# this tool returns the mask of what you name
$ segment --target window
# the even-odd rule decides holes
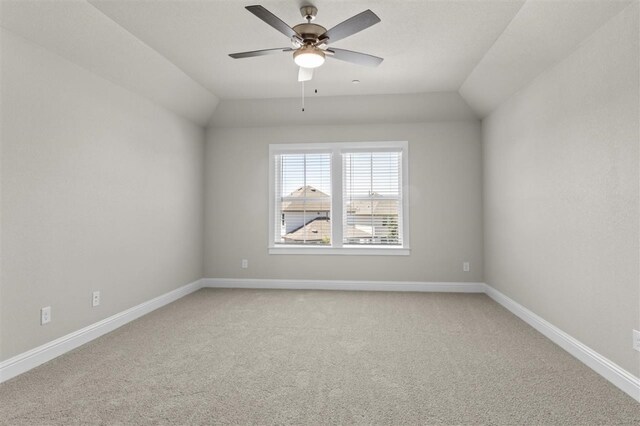
[[[269,253],[274,254],[409,254],[408,227],[408,197],[407,142],[377,142],[369,143],[287,144],[270,145],[270,192]]]
[[[276,217],[281,216],[280,226],[275,228],[275,244],[308,245],[331,245],[331,231],[329,222],[331,209],[331,153],[284,153],[274,157],[277,174],[276,178],[275,205],[278,213]]]
[[[399,219],[401,212],[401,152],[397,151],[390,152],[359,152],[343,154],[343,244],[356,244],[402,246],[402,236],[399,227],[401,223]]]

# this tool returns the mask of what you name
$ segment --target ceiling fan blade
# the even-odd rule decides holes
[[[237,59],[251,57],[262,56],[277,53],[291,51],[294,49],[288,48],[274,48],[272,49],[267,49],[252,51],[244,52],[229,54],[230,57]]]
[[[375,67],[382,63],[383,58],[377,57],[372,55],[341,49],[336,48],[326,49],[329,54],[328,56],[340,60],[360,65]]]
[[[300,67],[299,69],[298,78],[298,82],[310,81],[312,79],[313,75],[313,68],[308,68]]]
[[[290,38],[294,38],[299,37],[297,33],[288,25],[283,21],[275,15],[262,6],[260,5],[253,5],[251,6],[246,6],[245,8],[259,18],[277,30],[285,35]]]
[[[381,21],[379,17],[369,9],[354,16],[326,31],[320,38],[328,37],[330,44],[352,35],[361,31]]]

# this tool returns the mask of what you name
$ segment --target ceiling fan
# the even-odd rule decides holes
[[[356,64],[376,67],[384,60],[372,55],[330,47],[329,44],[343,39],[361,31],[379,22],[380,18],[369,9],[352,17],[328,30],[322,26],[312,23],[317,14],[317,8],[313,6],[303,6],[300,10],[302,16],[307,22],[291,27],[261,5],[246,6],[246,9],[283,34],[290,38],[293,47],[276,48],[229,54],[232,58],[236,59],[252,57],[285,52],[293,52],[293,60],[299,67],[298,81],[308,81],[312,79],[313,69],[323,65],[326,56]]]

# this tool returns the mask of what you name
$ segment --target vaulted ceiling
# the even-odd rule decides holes
[[[322,0],[304,1],[260,0],[261,4],[292,26],[302,22],[298,7],[311,3],[319,9],[316,22],[328,28],[366,9],[372,9],[381,19],[381,23],[336,43],[335,47],[369,53],[386,59],[378,68],[367,68],[331,59],[317,70],[309,87],[317,89],[319,96],[341,96],[446,92],[459,92],[479,116],[484,115],[567,54],[589,35],[633,0],[450,0],[412,1],[370,0],[366,1]],[[233,52],[290,46],[289,40],[244,9],[245,4],[236,0],[197,1],[193,0],[101,0],[29,1],[3,0],[0,21],[2,27],[57,53],[63,57],[202,125],[207,124],[220,99],[229,100],[298,97],[301,89],[297,79],[297,70],[290,53],[236,60],[227,55]],[[361,84],[351,84],[356,78]]]

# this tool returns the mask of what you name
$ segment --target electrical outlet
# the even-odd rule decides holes
[[[44,325],[50,322],[51,322],[51,308],[52,307],[48,306],[47,307],[43,307],[41,310],[41,325]]]
[[[463,271],[465,272],[469,272],[470,270],[470,263],[468,262],[463,262]]]
[[[92,307],[95,307],[100,305],[100,291],[94,291],[92,294]]]
[[[633,349],[637,350],[635,351],[640,351],[640,331],[636,330],[633,330]]]
[[[242,269],[247,269],[248,267],[248,259],[242,259],[241,265]]]

